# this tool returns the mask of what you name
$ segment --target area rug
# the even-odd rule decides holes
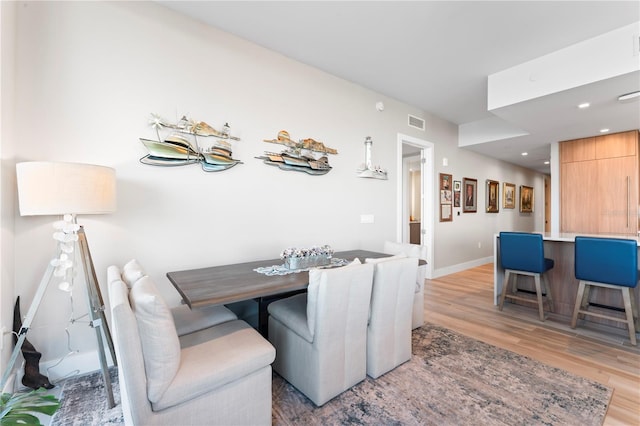
[[[532,359],[478,341],[441,327],[427,324],[413,332],[413,355],[411,360],[375,380],[369,378],[319,408],[274,372],[273,387],[273,425],[569,425],[602,425],[613,390],[598,383],[540,363]],[[123,421],[119,405],[108,411],[100,373],[69,379],[63,386],[61,408],[54,418],[53,425],[93,425],[118,424]],[[113,373],[114,391],[117,391],[117,375]]]
[[[120,391],[118,383],[118,373],[117,368],[113,367],[109,369],[116,406],[109,409],[101,371],[80,376],[73,377],[65,380],[62,386],[61,399],[61,407],[52,417],[50,425],[57,426],[122,425],[124,423],[120,401]]]
[[[613,390],[598,383],[540,363],[529,358],[490,345],[437,326],[427,324],[413,332],[413,355],[411,360],[375,380],[368,377],[362,382],[319,408],[276,374],[273,383],[273,425],[348,425],[352,424],[389,425],[602,425]]]

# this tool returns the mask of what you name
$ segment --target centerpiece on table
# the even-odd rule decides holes
[[[315,246],[308,248],[287,248],[281,252],[280,257],[284,262],[286,268],[294,270],[295,269],[303,269],[318,266],[322,266],[331,264],[331,259],[334,251],[328,244],[323,246]]]

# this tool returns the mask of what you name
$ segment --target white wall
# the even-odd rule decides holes
[[[14,284],[14,241],[15,179],[13,136],[14,104],[14,61],[15,3],[7,2],[0,5],[0,44],[1,48],[0,63],[0,208],[0,324],[10,330],[13,316],[13,303],[15,291]],[[0,366],[4,366],[9,359],[12,342],[11,334],[1,334],[0,339],[0,348],[2,348],[0,359]]]
[[[84,162],[115,167],[118,181],[118,212],[109,216],[82,217],[104,295],[106,267],[137,257],[172,305],[180,299],[165,277],[168,271],[276,257],[284,247],[329,244],[337,250],[356,248],[382,250],[383,240],[395,240],[396,220],[396,134],[404,133],[436,144],[436,165],[448,156],[449,166],[434,171],[452,173],[457,181],[464,176],[478,178],[479,198],[483,204],[485,178],[534,186],[542,201],[542,178],[537,174],[457,148],[457,126],[417,109],[183,17],[150,2],[26,2],[17,7],[15,138],[12,142],[17,161],[42,160]],[[137,160],[147,152],[137,138],[156,135],[146,122],[153,111],[173,120],[185,114],[219,128],[226,121],[242,140],[234,145],[234,157],[245,162],[223,173],[205,173],[196,165],[172,168],[145,166]],[[435,224],[435,268],[442,271],[485,260],[492,255],[491,236],[500,229],[542,230],[541,207],[531,216],[511,211],[490,215],[480,212],[455,216],[453,222]],[[51,235],[51,217],[20,217],[15,207],[15,294],[23,296],[24,310],[55,247]],[[274,137],[284,128],[296,139],[312,137],[339,151],[329,159],[334,169],[324,177],[281,171],[253,158],[277,146],[262,141]],[[70,316],[69,297],[52,286],[28,336],[46,360],[58,359],[68,352],[63,330]],[[355,168],[362,162],[365,136],[373,137],[376,162],[389,169],[389,181],[355,178]],[[71,326],[71,347],[86,352],[95,348],[95,337],[85,323]],[[426,133],[407,127],[407,113],[426,118]],[[75,314],[86,311],[82,286],[75,293]],[[359,224],[360,214],[374,214],[375,224]],[[62,375],[75,367],[62,363],[50,375]],[[386,103],[383,113],[375,109],[377,100]],[[3,309],[10,309],[11,303],[2,298]]]
[[[436,147],[436,173],[452,174],[454,180],[462,181],[465,177],[477,179],[477,213],[463,213],[461,208],[454,208],[453,222],[439,222],[439,215],[436,209],[435,240],[435,277],[461,270],[491,261],[493,254],[493,235],[500,231],[516,230],[528,232],[544,232],[544,175],[506,163],[484,157],[449,144],[439,143]],[[525,185],[534,187],[535,204],[533,213],[519,213],[519,199],[515,209],[503,209],[502,204],[502,187],[504,182],[515,183],[517,190],[515,195],[519,196],[519,185]],[[486,179],[500,181],[500,205],[499,213],[485,213]],[[435,191],[436,199],[433,206],[438,206],[439,191]],[[449,166],[443,166],[443,158],[447,158]]]

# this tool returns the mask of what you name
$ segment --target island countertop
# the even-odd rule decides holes
[[[544,241],[574,242],[576,236],[581,236],[601,238],[617,238],[628,239],[636,241],[639,246],[640,244],[640,239],[637,235],[629,234],[596,234],[578,233],[574,233],[544,232],[546,233],[541,233]],[[499,234],[496,234],[496,237],[499,237]]]

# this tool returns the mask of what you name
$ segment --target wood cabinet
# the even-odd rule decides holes
[[[638,130],[561,142],[560,149],[561,174],[560,178],[561,198],[561,231],[576,233],[637,234],[638,228]]]
[[[566,163],[590,160],[595,159],[595,137],[586,138],[562,142],[560,144],[560,153],[561,163]]]
[[[593,169],[595,168],[595,160],[584,161],[565,163],[561,165],[561,232],[573,232],[598,233],[598,222],[595,217],[595,212],[598,208],[598,202],[595,196],[595,188],[598,188],[597,176]],[[585,214],[585,212],[593,212],[593,214]]]
[[[638,138],[638,131],[633,131],[629,132],[626,132],[600,136],[595,137],[595,158],[598,159],[612,158],[628,156],[636,156],[637,152]]]
[[[410,243],[413,244],[421,244],[421,238],[420,234],[421,230],[421,222],[411,222],[410,225]]]

